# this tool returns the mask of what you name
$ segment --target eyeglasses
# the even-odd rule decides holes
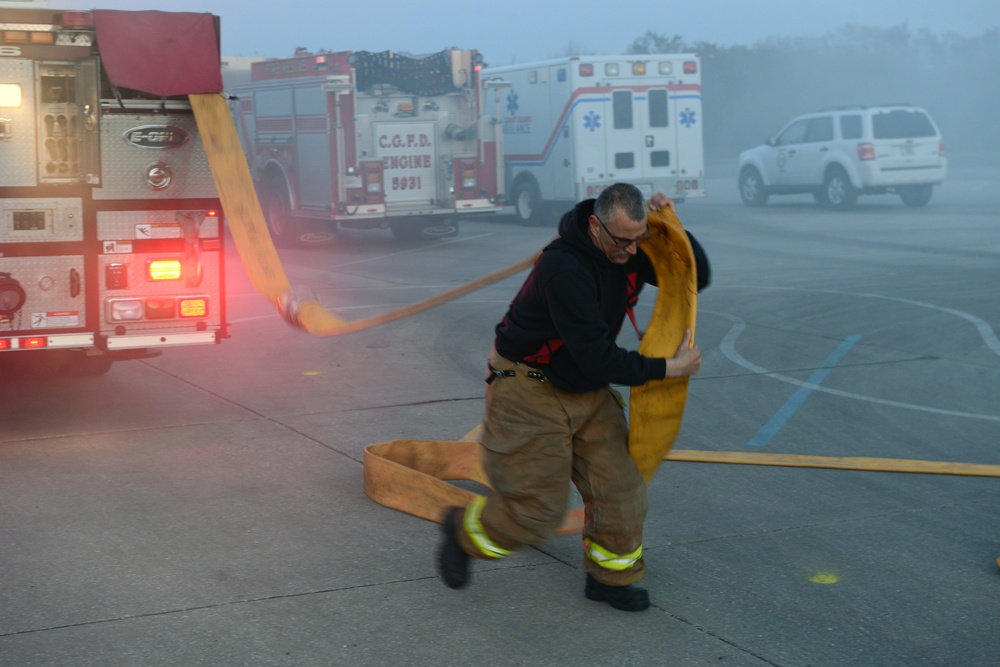
[[[646,231],[639,238],[630,239],[616,236],[612,233],[598,216],[595,213],[594,216],[610,239],[615,243],[616,247],[620,248],[624,248],[633,243],[638,246],[650,239],[653,235],[653,230],[647,225]]]

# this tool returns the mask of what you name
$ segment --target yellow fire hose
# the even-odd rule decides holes
[[[294,295],[268,231],[226,99],[217,94],[189,95],[227,222],[241,260],[256,290],[272,302],[287,322],[318,337],[333,336],[359,331],[427,310],[527,269],[538,255],[427,300],[380,315],[349,322],[333,314],[315,299],[299,299]],[[680,428],[688,387],[688,378],[673,378],[633,388],[630,394],[630,452],[648,482],[662,460],[999,477],[1000,466],[896,459],[824,457],[761,453],[671,450]],[[475,429],[460,442],[397,440],[368,445],[364,451],[364,490],[377,503],[436,522],[448,506],[466,504],[477,494],[448,482],[465,480],[489,487],[479,461],[480,451]],[[691,249],[678,219],[669,211],[650,213],[649,224],[660,232],[642,247],[653,261],[660,288],[649,326],[640,345],[640,352],[649,356],[672,357],[687,328],[695,329],[697,293]],[[582,509],[570,511],[559,530],[563,534],[581,530]]]

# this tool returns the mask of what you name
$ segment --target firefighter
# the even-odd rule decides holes
[[[636,186],[619,182],[604,190],[597,199],[582,201],[561,218],[558,237],[545,248],[497,327],[490,359],[482,437],[484,467],[494,493],[478,498],[466,507],[449,507],[443,518],[443,538],[437,554],[438,572],[448,587],[461,588],[469,582],[469,558],[498,559],[525,545],[536,545],[553,535],[567,510],[570,480],[577,486],[585,505],[583,540],[586,597],[629,612],[649,608],[648,591],[635,585],[645,574],[641,534],[647,509],[646,484],[628,452],[628,432],[623,399],[609,384],[640,385],[649,380],[693,375],[698,372],[702,357],[688,330],[673,358],[649,358],[617,346],[616,339],[625,317],[635,303],[643,283],[656,284],[652,262],[637,247],[652,235],[646,220],[646,202]],[[689,234],[695,250],[699,290],[709,283],[709,268],[703,251]],[[664,194],[656,194],[648,204],[651,209],[674,206]]]

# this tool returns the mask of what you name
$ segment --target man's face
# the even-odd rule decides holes
[[[623,264],[638,252],[638,243],[644,240],[648,234],[647,220],[632,220],[621,210],[614,210],[609,220],[602,220],[595,215],[591,215],[589,219],[589,233],[594,243],[612,263]]]

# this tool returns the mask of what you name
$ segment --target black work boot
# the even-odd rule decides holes
[[[606,601],[614,608],[627,611],[639,611],[647,609],[650,605],[649,596],[647,590],[634,585],[620,586],[611,586],[599,583],[588,573],[586,577],[585,596],[590,600],[602,602]]]
[[[462,588],[468,583],[469,575],[469,557],[460,546],[457,536],[457,531],[461,529],[464,508],[459,507],[452,507],[447,510],[442,523],[443,537],[438,552],[437,564],[439,573],[448,587],[455,589]]]

